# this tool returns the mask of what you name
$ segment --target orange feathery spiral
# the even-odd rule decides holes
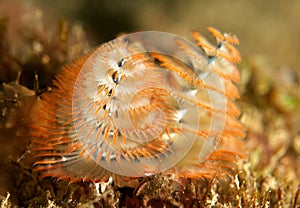
[[[239,52],[234,46],[239,43],[235,35],[220,32],[213,28],[208,28],[218,41],[216,47],[195,31],[191,33],[197,45],[175,35],[157,32],[142,32],[123,36],[102,45],[86,55],[65,66],[54,81],[52,90],[42,95],[38,121],[32,127],[31,133],[34,145],[33,149],[38,159],[35,165],[35,171],[41,171],[43,177],[50,176],[62,179],[97,181],[106,181],[111,175],[117,182],[157,174],[161,172],[174,173],[179,177],[198,178],[222,177],[231,173],[238,158],[243,157],[241,152],[243,145],[242,140],[245,135],[245,130],[238,120],[240,112],[232,101],[240,96],[236,85],[240,78],[236,65],[241,60]]]

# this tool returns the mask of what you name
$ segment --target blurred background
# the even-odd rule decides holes
[[[299,38],[300,30],[300,2],[296,0],[288,0],[284,1],[280,0],[266,1],[255,0],[251,1],[227,0],[220,1],[216,0],[208,1],[191,0],[183,1],[180,0],[150,1],[143,0],[139,1],[101,0],[103,1],[62,1],[53,3],[51,0],[37,2],[47,11],[46,18],[54,20],[50,17],[61,17],[63,16],[82,23],[92,37],[93,45],[112,39],[119,33],[143,30],[153,30],[169,32],[188,37],[191,30],[195,30],[205,32],[208,26],[213,26],[223,31],[235,33],[239,37],[241,44],[240,48],[243,56],[266,56],[268,61],[272,64],[279,66],[283,65],[290,66],[299,66],[299,58],[300,42]]]
[[[239,105],[242,110],[241,120],[248,129],[248,135],[245,143],[251,175],[258,187],[264,187],[258,191],[271,191],[269,195],[260,194],[257,198],[263,202],[270,200],[272,205],[297,204],[296,189],[299,196],[300,170],[300,27],[300,0],[274,0],[270,1],[254,0],[249,1],[233,0],[166,0],[162,1],[132,0],[93,0],[87,1],[81,0],[63,1],[43,0],[45,1],[0,0],[0,83],[1,87],[0,107],[2,111],[0,122],[0,195],[5,196],[7,191],[14,192],[13,188],[22,189],[24,184],[27,191],[32,191],[31,195],[22,195],[15,201],[30,200],[34,196],[37,184],[29,185],[22,180],[15,184],[16,175],[23,171],[11,173],[16,170],[16,162],[30,140],[26,138],[27,122],[23,117],[30,117],[28,109],[35,100],[19,102],[24,106],[20,108],[15,96],[21,98],[43,93],[64,64],[104,42],[108,41],[123,33],[150,30],[163,31],[177,34],[190,39],[190,31],[195,30],[203,34],[210,40],[214,41],[208,32],[207,27],[212,26],[222,31],[236,34],[240,41],[239,49],[243,60],[239,67],[242,77],[239,87],[241,94]],[[36,82],[34,78],[37,73],[39,77],[39,89],[36,89]],[[252,194],[258,192],[254,189],[248,192],[250,202]],[[11,161],[15,162],[12,166]]]
[[[1,16],[10,15],[10,27],[14,27],[22,16],[22,11],[30,8],[30,4],[34,5],[42,9],[44,18],[49,23],[53,24],[60,18],[65,17],[71,21],[80,22],[89,35],[88,41],[93,46],[112,39],[120,33],[144,30],[156,30],[169,32],[188,37],[191,30],[196,30],[205,33],[208,26],[213,26],[223,31],[235,33],[239,37],[241,44],[240,48],[243,56],[266,56],[271,63],[278,66],[280,65],[297,66],[299,60],[298,56],[300,47],[300,43],[299,39],[300,29],[299,19],[300,2],[296,0],[288,0],[284,1],[280,0],[264,1],[256,0],[250,1],[228,0],[219,1],[217,0],[206,1],[192,0],[182,1],[178,0],[150,1],[143,0],[137,1],[132,0],[126,1],[117,0],[85,1],[80,0],[68,1],[54,1],[49,0],[41,1],[31,1],[1,0],[0,11]]]
[[[220,1],[216,0],[208,1],[191,0],[185,1],[176,0],[154,1],[122,1],[118,0],[86,1],[72,1],[72,3],[66,1],[59,4],[49,0],[43,2],[43,7],[49,11],[58,14],[55,16],[64,16],[83,23],[88,30],[93,36],[96,43],[109,40],[115,37],[117,33],[126,32],[131,32],[139,30],[156,30],[169,32],[188,37],[191,30],[195,30],[204,32],[209,25],[218,28],[223,31],[230,32],[237,34],[240,40],[241,44],[240,48],[244,56],[250,55],[267,56],[269,61],[277,65],[285,65],[296,66],[299,61],[299,57],[300,43],[299,39],[300,29],[300,2],[296,0],[290,0],[284,1],[280,0],[266,1],[255,0],[251,1],[228,0]]]

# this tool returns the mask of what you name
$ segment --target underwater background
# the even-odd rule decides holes
[[[52,1],[48,0],[42,1],[0,0],[0,186],[0,195],[1,207],[159,207],[295,207],[300,206],[300,61],[300,1],[295,0],[251,1],[225,0],[199,1],[194,0],[136,1],[107,0],[95,1]],[[118,188],[108,183],[101,193],[88,183],[78,183],[69,185],[67,181],[58,181],[54,179],[38,179],[31,169],[30,152],[27,151],[30,140],[28,133],[29,120],[36,117],[30,113],[38,96],[46,91],[54,77],[60,70],[62,66],[91,49],[124,33],[149,30],[170,32],[189,39],[190,31],[198,31],[214,42],[207,29],[210,25],[222,31],[236,34],[240,42],[239,48],[243,59],[239,66],[242,81],[238,85],[241,97],[237,102],[242,112],[240,119],[247,129],[245,144],[246,161],[240,164],[240,172],[227,182],[209,181],[182,181],[172,178],[156,176],[147,181],[143,181],[137,189]]]

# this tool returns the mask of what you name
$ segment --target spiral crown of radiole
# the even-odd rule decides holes
[[[104,44],[64,67],[54,80],[52,91],[42,94],[37,122],[32,125],[33,149],[37,158],[34,169],[41,172],[42,177],[50,176],[73,181],[83,180],[94,181],[105,181],[112,175],[117,183],[121,180],[128,181],[135,178],[157,174],[163,172],[175,174],[179,177],[198,178],[224,177],[234,171],[237,160],[242,157],[243,139],[246,131],[238,119],[240,112],[233,101],[240,96],[236,85],[240,78],[236,64],[240,62],[240,53],[235,47],[239,42],[235,35],[221,32],[213,28],[208,28],[217,41],[216,47],[197,32],[191,32],[195,44],[173,34],[157,32],[141,32],[123,36]]]

